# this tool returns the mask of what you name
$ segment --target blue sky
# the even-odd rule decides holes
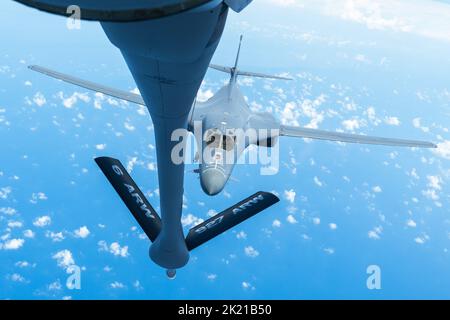
[[[434,151],[351,145],[288,138],[280,139],[280,172],[273,176],[259,176],[259,166],[239,165],[224,193],[212,198],[202,193],[193,165],[186,168],[184,218],[185,230],[215,211],[220,211],[259,190],[274,191],[282,198],[280,203],[193,252],[190,263],[171,281],[148,258],[149,243],[94,163],[93,158],[102,154],[122,159],[155,208],[159,202],[152,123],[145,109],[49,79],[28,70],[26,65],[37,64],[126,90],[132,90],[136,87],[119,52],[107,40],[97,23],[83,22],[81,30],[67,30],[64,19],[37,12],[9,1],[2,5],[0,29],[3,44],[0,49],[0,141],[2,148],[0,167],[0,298],[61,299],[119,298],[132,299],[259,298],[263,299],[360,298],[450,298],[450,242],[449,181],[450,137],[448,126],[450,114],[450,95],[447,71],[450,65],[450,7],[443,1],[328,1],[256,0],[240,15],[232,13],[213,62],[226,65],[233,63],[239,35],[245,34],[240,63],[243,69],[258,72],[287,73],[295,78],[291,83],[240,78],[242,90],[253,109],[270,111],[284,123],[350,132],[435,141],[440,147]],[[225,79],[222,74],[210,70],[198,95],[202,100],[219,89]],[[82,267],[82,290],[69,290],[65,284],[70,263]],[[381,269],[382,290],[368,290],[366,267],[377,264]]]

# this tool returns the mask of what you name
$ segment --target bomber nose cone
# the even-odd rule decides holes
[[[200,180],[201,180],[201,186],[205,193],[211,196],[218,194],[224,187],[226,182],[226,178],[224,174],[219,170],[215,169],[209,169],[202,172]]]

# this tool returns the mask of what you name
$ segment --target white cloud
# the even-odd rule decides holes
[[[289,222],[290,224],[294,224],[298,223],[298,222],[293,215],[288,215],[286,219],[288,223]]]
[[[56,260],[58,266],[64,269],[65,269],[70,266],[75,264],[71,251],[65,249],[63,250],[62,250],[53,255],[52,258]]]
[[[88,230],[87,226],[83,226],[78,229],[74,230],[75,237],[80,238],[86,238],[90,233],[89,228]]]
[[[207,277],[208,280],[213,281],[216,279],[217,279],[217,274],[208,274]]]
[[[360,128],[361,125],[359,120],[354,118],[355,119],[350,119],[342,121],[342,124],[346,130],[350,131],[354,131],[356,129]]]
[[[33,101],[37,106],[41,107],[46,104],[46,99],[44,95],[40,92],[38,92],[34,95],[33,100]]]
[[[19,221],[9,221],[8,223],[8,227],[11,228],[21,228],[23,225],[23,223]]]
[[[34,238],[35,234],[32,230],[28,229],[26,230],[24,230],[23,233],[24,237],[29,238]]]
[[[286,190],[284,191],[284,195],[285,199],[292,203],[295,201],[296,192],[292,189],[288,190]]]
[[[121,246],[118,242],[114,242],[112,243],[108,246],[106,242],[107,241],[102,240],[98,241],[99,251],[105,251],[110,253],[114,255],[115,256],[119,256],[124,258],[128,256],[129,254],[128,250],[128,246]]]
[[[335,252],[334,248],[324,248],[323,251],[327,254],[331,255],[335,253]]]
[[[286,103],[284,108],[281,112],[280,119],[282,123],[282,124],[287,125],[298,126],[300,125],[298,120],[301,115],[295,103],[296,102],[290,102]]]
[[[49,284],[47,287],[49,291],[58,291],[62,289],[62,286],[60,281],[59,279]]]
[[[204,220],[190,213],[187,215],[183,215],[181,219],[181,224],[182,222],[183,227],[193,227],[203,222]]]
[[[425,237],[417,237],[413,240],[418,244],[424,244],[426,242],[427,238]]]
[[[332,230],[336,230],[337,228],[337,224],[335,223],[329,223],[329,228]]]
[[[44,192],[39,192],[35,193],[32,193],[32,195],[30,201],[31,203],[36,204],[38,200],[47,200],[48,198]]]
[[[429,128],[424,126],[422,126],[421,122],[421,118],[414,118],[412,122],[414,127],[419,129],[423,131],[424,132],[429,132]]]
[[[244,248],[244,251],[247,256],[253,258],[257,258],[255,257],[259,256],[259,252],[251,246],[248,246]]]
[[[429,187],[435,190],[441,190],[442,186],[441,188],[442,178],[441,180],[440,176],[436,176],[428,175],[427,177],[428,183],[428,187]]]
[[[7,199],[9,194],[10,194],[12,190],[11,187],[4,187],[0,188],[0,199]]]
[[[445,159],[450,160],[450,140],[446,140],[440,143],[437,143],[437,148],[432,150],[433,153]]]
[[[28,261],[19,261],[15,263],[15,267],[16,266],[20,268],[25,268],[31,265],[30,264]]]
[[[276,219],[272,222],[272,226],[276,228],[282,227],[281,226],[281,221],[277,219]]]
[[[8,279],[14,282],[19,282],[23,283],[26,282],[26,279],[21,275],[17,273],[13,273],[13,274],[8,276]]]
[[[381,120],[376,116],[376,112],[374,108],[375,107],[368,107],[365,113],[366,113],[369,120],[372,123],[376,126],[378,126],[380,124]]]
[[[236,234],[237,239],[245,239],[247,238],[247,234],[243,231],[241,231]]]
[[[98,150],[104,150],[106,148],[106,144],[98,144],[94,146],[96,147],[95,148]]]
[[[385,120],[384,120],[386,124],[394,126],[399,126],[401,124],[400,120],[396,117],[386,117]]]
[[[130,174],[133,170],[135,165],[138,164],[138,158],[136,157],[131,157],[131,158],[127,163],[126,169]]]
[[[389,30],[407,32],[411,31],[412,28],[405,19],[398,17],[390,17],[388,12],[391,10],[392,6],[386,4],[386,1],[356,0],[348,0],[344,1],[328,1],[325,9],[325,13],[334,16],[336,16],[344,20],[355,22],[365,25],[368,29],[383,30]]]
[[[7,250],[17,250],[22,247],[25,241],[24,239],[11,239],[2,244],[0,244],[0,249]]]
[[[197,94],[197,99],[198,101],[203,102],[207,100],[213,96],[214,95],[212,91],[210,89],[204,90],[201,89],[203,88],[200,88]]]
[[[241,284],[242,288],[245,290],[255,290],[255,287],[253,286],[252,285],[250,282],[244,281]]]
[[[355,56],[355,60],[359,62],[368,63],[370,63],[370,60],[363,54],[358,54]]]
[[[124,125],[125,129],[129,131],[134,131],[135,129],[135,127],[131,124],[129,122],[125,122]]]
[[[436,191],[435,189],[426,189],[428,190],[423,190],[422,193],[425,197],[429,199],[434,201],[439,200],[439,196]]]
[[[378,226],[368,232],[368,237],[371,239],[376,240],[380,239],[381,234],[383,229],[381,226]]]
[[[128,250],[128,246],[123,246],[123,247],[117,242],[113,242],[110,246],[110,250],[109,250],[113,255],[122,257],[126,257],[129,255]]]
[[[47,226],[51,224],[51,218],[48,216],[43,216],[36,218],[33,223],[34,226],[39,227],[43,227]]]
[[[120,289],[125,287],[123,283],[116,281],[114,281],[114,282],[110,284],[110,287],[114,289]]]
[[[377,185],[378,186],[374,186],[372,189],[372,191],[376,193],[380,193],[382,192],[382,188],[381,187]]]
[[[321,221],[320,218],[316,217],[315,216],[312,220],[313,224],[318,225],[319,225]]]
[[[12,216],[13,215],[17,213],[17,210],[13,208],[9,207],[4,207],[0,208],[0,213],[1,213]]]
[[[57,95],[62,101],[64,107],[70,109],[80,100],[86,103],[90,102],[90,98],[87,93],[83,93],[75,92],[69,97],[64,97],[63,91],[59,91]]]
[[[371,230],[368,232],[368,236],[370,239],[374,239],[376,240],[380,239],[380,238],[379,234],[374,231],[375,230]]]
[[[437,40],[450,41],[450,33],[449,29],[450,11],[448,4],[437,1],[405,1],[393,0],[389,1],[381,0],[347,0],[343,1],[319,0],[313,2],[323,14],[333,16],[348,21],[361,24],[369,29],[411,33],[420,36]]]
[[[304,6],[305,5],[300,2],[302,1],[296,0],[268,0],[269,3],[275,5],[279,6],[292,8],[295,7],[303,8]]]
[[[65,238],[62,232],[59,232],[47,231],[45,235],[48,238],[52,239],[53,242],[60,242],[64,240]]]
[[[323,184],[316,175],[314,178],[314,182],[317,186],[322,187],[323,185]]]
[[[417,225],[415,221],[411,219],[407,220],[406,224],[408,227],[415,228]]]

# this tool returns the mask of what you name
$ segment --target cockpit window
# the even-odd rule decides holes
[[[223,135],[217,132],[213,132],[207,136],[206,141],[206,145],[209,147],[214,148],[218,148],[222,149],[226,151],[231,151],[234,147],[235,141],[235,137],[230,135]]]
[[[222,137],[222,142],[221,147],[223,150],[230,151],[234,148],[235,137],[224,135]]]

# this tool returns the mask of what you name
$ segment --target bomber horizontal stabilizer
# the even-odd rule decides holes
[[[119,160],[107,157],[97,157],[95,161],[123,201],[150,240],[153,242],[161,231],[161,220],[159,216],[123,166]]]
[[[209,67],[218,71],[220,71],[226,73],[231,74],[235,72],[237,76],[242,76],[253,77],[270,79],[277,80],[293,80],[293,78],[275,75],[273,75],[262,73],[253,72],[237,70],[230,67],[218,65],[216,64],[210,64]]]
[[[271,193],[261,191],[241,201],[235,205],[223,211],[191,229],[190,230],[186,238],[186,244],[189,250],[192,250],[208,241],[235,226],[262,211],[271,206],[279,201],[278,197]]]

